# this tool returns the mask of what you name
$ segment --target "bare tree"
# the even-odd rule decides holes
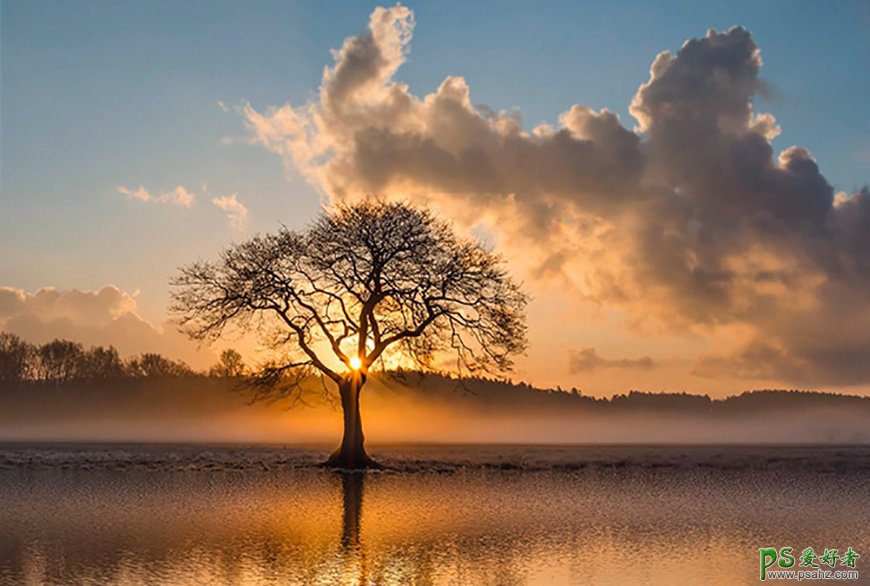
[[[126,365],[125,369],[128,375],[137,378],[182,377],[192,376],[195,374],[191,368],[185,362],[177,360],[173,360],[156,353],[143,353],[137,358],[132,358]]]
[[[33,345],[26,342],[14,334],[0,331],[0,382],[9,383],[19,383],[32,377],[35,370],[34,363],[36,362],[37,350]]]
[[[42,380],[53,382],[57,384],[80,378],[85,350],[81,344],[67,340],[56,339],[38,347],[39,368]]]
[[[86,351],[83,356],[84,363],[80,369],[82,378],[89,380],[96,381],[113,380],[125,377],[124,364],[119,355],[117,349],[112,346],[107,347],[95,346]]]
[[[243,376],[247,369],[239,352],[233,349],[226,349],[221,352],[219,360],[209,371],[209,376],[225,378],[237,378]]]
[[[324,212],[304,232],[282,229],[276,234],[262,235],[224,250],[217,262],[197,262],[182,268],[173,282],[173,309],[183,329],[196,340],[214,341],[229,325],[262,333],[279,357],[261,368],[251,379],[256,398],[269,399],[293,396],[306,378],[316,373],[337,385],[344,416],[343,442],[325,464],[345,469],[378,466],[366,455],[358,399],[371,368],[410,364],[423,371],[443,370],[445,364],[460,373],[509,370],[512,356],[524,350],[526,342],[525,309],[527,298],[507,274],[502,259],[475,242],[457,237],[449,225],[427,212],[404,203],[369,202],[342,204]]]

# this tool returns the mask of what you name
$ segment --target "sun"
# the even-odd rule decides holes
[[[354,370],[358,370],[362,367],[362,363],[361,359],[357,356],[352,356],[349,361],[349,363],[350,367]]]

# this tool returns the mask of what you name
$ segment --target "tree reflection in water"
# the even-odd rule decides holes
[[[356,574],[356,579],[351,583],[362,584],[368,584],[368,575],[365,549],[361,540],[361,523],[364,487],[367,472],[363,471],[339,471],[341,478],[343,505],[342,528],[341,544],[342,556],[351,575]]]

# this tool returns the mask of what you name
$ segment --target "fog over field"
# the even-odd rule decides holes
[[[870,399],[822,393],[771,391],[743,393],[719,401],[696,395],[631,392],[608,399],[585,398],[579,391],[541,390],[522,384],[476,379],[463,382],[434,375],[421,376],[415,373],[394,377],[371,378],[360,400],[368,444],[403,443],[868,443],[870,436],[866,424],[870,415]],[[0,393],[0,441],[260,442],[271,443],[336,443],[341,435],[341,412],[333,392],[326,392],[318,380],[310,380],[298,400],[250,404],[249,394],[233,380],[191,376],[83,383],[6,385]]]

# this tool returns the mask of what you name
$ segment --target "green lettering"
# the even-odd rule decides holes
[[[777,561],[778,554],[776,548],[758,548],[760,553],[760,580],[765,582],[766,576],[766,570]]]

